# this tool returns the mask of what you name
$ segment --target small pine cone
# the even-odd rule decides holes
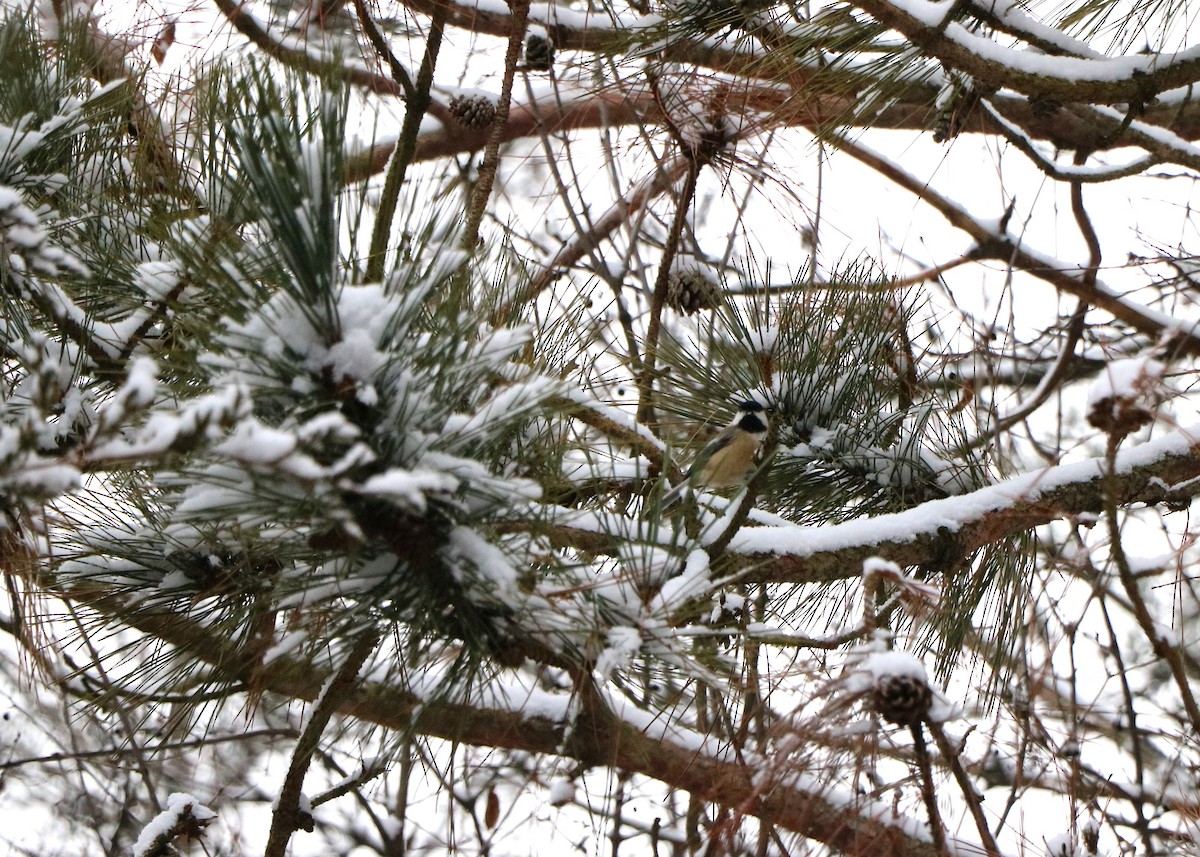
[[[527,70],[540,72],[551,71],[554,62],[555,54],[554,44],[551,40],[533,32],[527,38],[525,44],[525,62]]]
[[[496,115],[496,108],[491,99],[480,95],[456,95],[451,98],[449,104],[450,111],[457,121],[465,127],[479,129],[485,128],[492,124]]]
[[[929,712],[932,701],[932,692],[927,682],[915,676],[900,674],[880,676],[874,688],[873,695],[873,705],[878,714],[891,723],[902,725],[911,725],[922,721]]]
[[[942,110],[937,113],[934,124],[933,137],[934,142],[939,143],[943,143],[953,138],[956,134],[957,130],[954,126],[954,117],[951,110]]]
[[[717,286],[699,271],[692,269],[672,272],[668,278],[667,285],[666,303],[675,310],[685,315],[692,315],[702,310],[711,309],[717,305],[718,297]]]
[[[1124,437],[1152,421],[1154,415],[1137,400],[1130,397],[1110,396],[1092,403],[1087,414],[1088,423],[1106,434]]]
[[[1090,425],[1110,435],[1121,438],[1135,431],[1153,420],[1153,409],[1160,392],[1161,378],[1165,367],[1159,362],[1143,358],[1130,358],[1111,362],[1096,380],[1089,395],[1087,418]]]

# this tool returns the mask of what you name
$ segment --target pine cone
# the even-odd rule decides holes
[[[1135,431],[1153,420],[1153,408],[1161,393],[1161,378],[1165,368],[1156,361],[1143,358],[1130,358],[1111,362],[1096,380],[1089,395],[1087,418],[1090,425],[1110,435],[1121,438]]]
[[[902,725],[910,725],[922,721],[928,713],[932,702],[932,692],[927,682],[915,676],[899,674],[881,676],[873,689],[873,705],[878,714],[891,723]]]
[[[1152,421],[1154,415],[1137,400],[1130,397],[1120,396],[1111,396],[1099,400],[1091,404],[1087,417],[1089,424],[1108,434],[1124,437]]]
[[[667,285],[666,304],[684,315],[692,315],[702,310],[715,308],[718,301],[718,290],[716,284],[710,280],[698,269],[674,271],[668,277]]]
[[[551,70],[554,62],[554,43],[549,39],[537,34],[530,34],[525,43],[525,65],[528,70],[542,72]]]
[[[954,119],[952,111],[948,110],[941,110],[936,114],[932,139],[937,143],[943,143],[957,135],[957,130],[954,126]]]
[[[496,108],[491,99],[481,95],[456,95],[451,98],[449,104],[450,111],[457,121],[465,127],[479,129],[485,128],[492,124],[496,115]]]

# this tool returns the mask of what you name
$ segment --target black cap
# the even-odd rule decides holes
[[[754,400],[745,400],[737,403],[738,410],[743,412],[756,413],[766,410],[765,406]]]

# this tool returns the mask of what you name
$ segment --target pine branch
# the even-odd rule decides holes
[[[853,579],[861,576],[863,560],[876,556],[904,566],[946,565],[948,556],[963,558],[988,545],[1003,541],[1053,521],[1103,511],[1105,500],[1105,459],[1097,458],[1023,474],[970,493],[923,503],[905,511],[821,527],[757,527],[741,530],[727,549],[740,571],[739,579],[749,583],[806,583]],[[1200,494],[1200,429],[1197,425],[1118,455],[1114,489],[1119,506],[1182,503]],[[559,545],[603,553],[616,553],[620,542],[603,533],[558,525],[539,524],[538,530]]]
[[[356,642],[343,663],[325,684],[293,752],[290,764],[272,816],[272,822],[264,857],[284,857],[291,835],[306,824],[300,804],[304,778],[323,731],[332,717],[350,695],[354,684],[364,663],[374,651],[380,639],[380,634],[373,630],[361,636]]]
[[[946,16],[936,24],[928,24],[906,9],[884,0],[855,0],[854,5],[870,14],[886,27],[898,31],[925,54],[936,58],[948,66],[971,76],[978,86],[986,90],[1011,89],[1031,97],[1052,100],[1059,103],[1078,102],[1142,105],[1149,103],[1159,92],[1200,82],[1200,60],[1189,51],[1110,59],[1062,58],[1054,71],[1047,65],[1033,66],[1022,61],[1030,55],[1016,49],[1001,47],[991,39],[971,33],[960,24],[950,22],[950,6],[935,7]],[[917,5],[935,9],[934,4],[919,1]]]
[[[682,744],[647,733],[614,715],[605,704],[588,706],[572,721],[565,696],[561,717],[423,698],[400,688],[366,681],[338,698],[337,712],[395,730],[408,730],[458,743],[571,757],[588,766],[600,765],[629,770],[814,839],[846,852],[872,848],[895,857],[937,857],[929,842],[907,833],[902,818],[891,824],[892,807],[845,795],[830,796],[828,786],[799,779],[763,760],[749,765],[715,759],[696,749],[702,737],[680,730]],[[243,652],[212,631],[173,612],[148,608],[129,615],[129,625],[178,647],[212,666],[218,678],[228,681],[249,681],[259,659],[251,652]],[[330,674],[309,663],[279,657],[253,677],[266,690],[300,700],[317,700]],[[80,584],[64,595],[107,613],[124,611],[125,597],[96,584]],[[764,772],[777,770],[779,781],[764,789]]]

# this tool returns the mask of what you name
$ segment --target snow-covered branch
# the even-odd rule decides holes
[[[1065,102],[1144,105],[1166,90],[1188,86],[1200,79],[1200,46],[1166,54],[1152,53],[1112,58],[1054,56],[1038,51],[1004,47],[985,35],[978,35],[951,18],[960,5],[954,0],[857,0],[853,4],[906,37],[923,52],[972,77],[977,86],[990,90],[1005,88],[1033,97]]]
[[[1102,457],[1026,473],[968,494],[927,502],[907,511],[822,527],[759,527],[742,529],[729,548],[744,559],[747,579],[762,582],[808,582],[859,577],[863,561],[875,555],[905,566],[929,566],[945,569],[982,547],[1063,518],[1096,514],[1104,507],[1106,463]],[[1122,450],[1117,456],[1115,478],[1111,483],[1120,505],[1149,505],[1184,502],[1200,492],[1200,426],[1191,426],[1138,446]]]
[[[896,813],[890,804],[840,791],[805,773],[799,760],[785,765],[759,758],[737,758],[703,735],[589,691],[587,703],[579,707],[570,695],[493,689],[490,700],[475,702],[449,701],[389,684],[367,681],[345,694],[337,709],[343,714],[395,730],[414,729],[421,734],[470,745],[565,756],[588,766],[609,766],[633,772],[825,843],[848,854],[875,851],[899,857],[937,857],[922,821]],[[222,681],[255,686],[300,701],[316,701],[328,681],[330,671],[295,659],[277,658],[263,666],[257,652],[241,649],[210,630],[171,611],[140,610],[130,618],[134,627],[211,664]],[[126,598],[107,588],[87,583],[70,586],[62,596],[107,613],[122,612]],[[983,853],[977,844],[955,841],[960,853]]]

